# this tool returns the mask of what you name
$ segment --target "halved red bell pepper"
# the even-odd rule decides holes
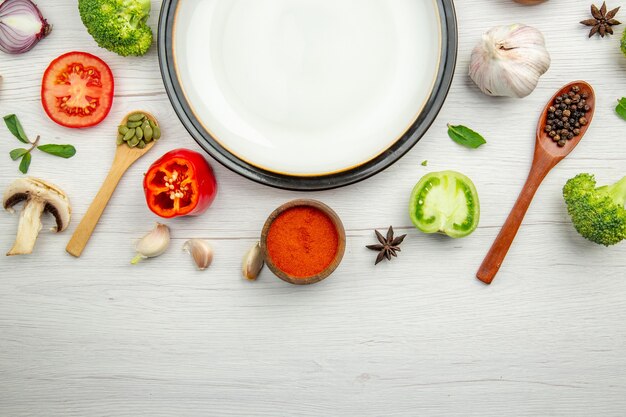
[[[144,190],[147,204],[151,211],[160,217],[167,218],[190,215],[199,215],[206,211],[215,198],[217,191],[217,183],[212,168],[201,154],[187,149],[176,149],[167,153],[152,164],[144,178]]]

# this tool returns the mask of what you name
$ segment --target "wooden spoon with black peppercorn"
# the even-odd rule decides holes
[[[533,198],[538,188],[548,173],[576,147],[586,132],[593,118],[595,107],[595,94],[592,86],[583,81],[574,81],[561,88],[550,100],[542,112],[538,123],[533,163],[527,180],[514,207],[478,271],[476,275],[478,279],[486,284],[490,284],[497,274],[516,235]],[[566,110],[580,117],[571,124],[569,119],[565,122],[565,116],[561,113]],[[560,119],[553,115],[549,122],[549,114],[557,111],[561,110]],[[554,127],[554,120],[563,122],[564,127]],[[569,107],[563,111],[562,103]],[[562,134],[566,135],[564,143],[561,138]],[[560,137],[555,141],[554,134]],[[572,133],[571,137],[564,131]],[[545,126],[551,126],[550,130]],[[577,131],[577,135],[572,134]]]

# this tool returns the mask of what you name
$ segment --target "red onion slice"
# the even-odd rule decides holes
[[[18,54],[26,52],[33,48],[38,42],[49,34],[52,28],[47,22],[40,12],[36,5],[30,0],[6,0],[0,3],[0,51],[11,54]]]

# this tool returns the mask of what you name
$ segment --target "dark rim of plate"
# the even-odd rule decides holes
[[[168,96],[177,115],[190,134],[202,148],[225,167],[243,176],[256,182],[278,188],[297,191],[318,191],[336,188],[352,184],[366,179],[384,170],[402,158],[421,138],[434,122],[446,99],[452,82],[456,65],[458,41],[458,32],[456,16],[453,0],[436,0],[442,20],[442,45],[440,65],[435,83],[430,96],[418,118],[399,140],[377,157],[352,169],[322,176],[309,176],[305,177],[284,175],[264,170],[239,159],[221,146],[203,127],[195,117],[186,99],[176,73],[174,62],[172,33],[176,8],[180,0],[163,0],[159,21],[158,40],[159,64],[163,80]]]

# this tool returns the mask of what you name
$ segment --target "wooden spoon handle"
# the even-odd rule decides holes
[[[71,239],[66,247],[66,251],[70,254],[76,257],[80,257],[90,238],[101,216],[120,180],[128,167],[124,167],[114,164],[96,196],[74,233]]]
[[[526,213],[539,186],[551,168],[546,166],[541,166],[532,169],[526,182],[513,208],[506,221],[479,269],[476,275],[478,279],[486,284],[491,284],[502,264],[520,227]]]

